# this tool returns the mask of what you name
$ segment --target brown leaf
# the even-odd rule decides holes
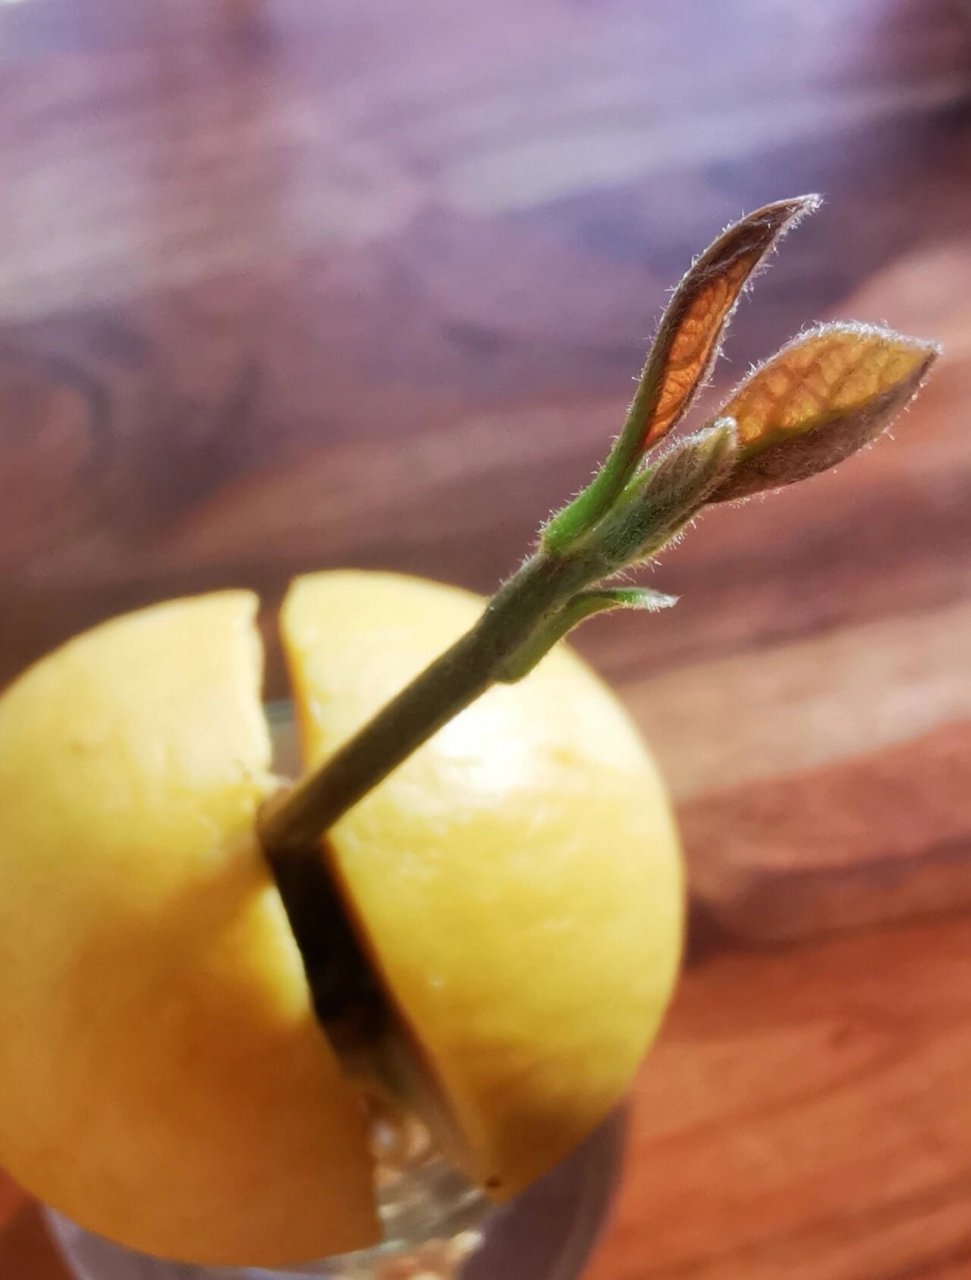
[[[656,443],[680,420],[709,373],[719,349],[723,333],[746,284],[785,232],[819,204],[819,197],[811,195],[768,204],[730,227],[697,259],[676,290],[659,326],[632,408],[632,417],[638,418],[641,451]]]
[[[799,336],[747,377],[718,413],[736,420],[740,455],[733,473],[709,501],[726,501],[799,481],[835,465],[877,437],[914,396],[940,351],[934,344],[903,336],[885,328],[856,324],[830,324]]]
[[[648,449],[662,439],[683,417],[715,361],[726,325],[747,282],[787,230],[819,205],[818,196],[810,195],[768,204],[727,229],[694,263],[675,292],[663,316],[645,364],[621,434],[593,481],[542,528],[542,544],[548,552],[558,555],[589,531],[612,508],[638,469]]]

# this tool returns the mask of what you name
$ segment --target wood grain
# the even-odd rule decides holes
[[[971,1275],[966,1221],[968,1121],[961,1085],[971,1067],[967,921],[946,919],[800,949],[745,954],[738,940],[772,941],[964,905],[971,899],[971,675],[971,432],[971,19],[958,0],[827,0],[789,7],[764,0],[537,0],[529,5],[422,0],[408,6],[308,0],[29,0],[0,7],[0,683],[67,636],[125,608],[218,585],[253,585],[265,601],[269,695],[284,690],[272,614],[292,573],[346,563],[422,573],[488,591],[517,561],[540,517],[582,482],[620,422],[645,341],[667,292],[696,251],[730,219],[770,198],[821,189],[828,199],[742,306],[707,403],[803,324],[835,315],[888,323],[945,344],[946,361],[896,438],[836,474],[775,499],[711,514],[651,580],[683,597],[677,609],[645,621],[605,620],[580,635],[579,645],[618,687],[649,734],[676,793],[707,934],[663,1046],[638,1088],[638,1129],[622,1208],[591,1274],[596,1279],[779,1275],[874,1280]],[[58,1274],[20,1194],[0,1183],[0,1278],[18,1280]]]
[[[848,1280],[967,1275],[971,1264],[971,1223],[967,1209],[971,1183],[971,1099],[966,1088],[971,1007],[971,932],[964,918],[883,931],[775,953],[723,956],[688,971],[662,1043],[644,1068],[637,1093],[628,1176],[610,1233],[590,1271],[590,1280],[773,1280],[784,1274],[798,1280]]]

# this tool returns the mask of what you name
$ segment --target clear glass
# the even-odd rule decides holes
[[[281,1271],[254,1269],[208,1269],[160,1260],[127,1251],[86,1232],[49,1210],[51,1231],[77,1280],[295,1280],[325,1277],[329,1280],[578,1280],[605,1219],[621,1163],[626,1125],[624,1111],[614,1113],[572,1156],[510,1204],[486,1212],[478,1194],[437,1157],[431,1157],[381,1188],[382,1210],[388,1241],[376,1248]]]
[[[78,1280],[291,1280],[326,1277],[330,1280],[577,1280],[603,1221],[618,1174],[626,1125],[623,1111],[615,1112],[570,1158],[507,1206],[492,1210],[481,1194],[431,1150],[420,1125],[376,1131],[377,1191],[385,1242],[374,1248],[279,1271],[249,1268],[205,1268],[153,1258],[123,1249],[89,1233],[50,1209],[47,1215],[52,1234]],[[288,703],[268,707],[276,752],[276,766],[281,773],[292,773],[296,754],[292,717]]]

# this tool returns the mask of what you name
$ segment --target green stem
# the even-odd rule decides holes
[[[350,808],[438,730],[496,682],[521,679],[568,630],[594,611],[631,601],[609,594],[585,594],[585,589],[645,556],[648,541],[652,552],[698,511],[708,493],[733,463],[735,452],[734,423],[720,422],[707,431],[685,440],[626,492],[615,513],[561,554],[543,546],[499,589],[476,624],[421,673],[341,747],[317,771],[264,811],[259,832],[269,862],[314,848],[325,832]]]
[[[543,545],[552,552],[559,552],[573,545],[596,525],[619,497],[637,466],[641,452],[642,423],[646,408],[657,395],[656,378],[650,378],[646,370],[629,410],[624,428],[607,458],[591,482],[548,522],[543,531]]]
[[[340,817],[447,722],[500,679],[521,648],[528,647],[563,603],[603,570],[597,555],[553,557],[540,552],[527,561],[493,598],[474,627],[435,660],[327,760],[324,766],[267,809],[261,823],[261,841],[270,860],[313,846]]]

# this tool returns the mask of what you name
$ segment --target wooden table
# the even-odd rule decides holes
[[[0,681],[67,635],[125,607],[221,584],[255,585],[271,611],[294,571],[335,564],[394,567],[488,589],[520,556],[539,517],[584,479],[616,426],[664,292],[711,234],[766,199],[820,188],[828,206],[796,236],[737,319],[718,389],[807,321],[834,315],[882,321],[944,342],[948,359],[894,441],[802,491],[713,515],[652,579],[684,598],[670,614],[591,625],[579,644],[625,695],[651,735],[680,803],[703,908],[685,980],[662,1042],[638,1082],[631,1159],[615,1219],[590,1267],[590,1280],[953,1280],[971,1274],[971,926],[959,912],[886,922],[941,906],[941,893],[889,893],[898,855],[948,872],[945,902],[971,901],[971,673],[971,15],[957,0],[720,0],[536,0],[524,3],[170,0],[29,0],[0,8]],[[784,853],[786,886],[824,846],[860,855],[857,901],[880,892],[879,927],[772,948],[745,946],[711,925],[708,875],[761,846]],[[0,1192],[1,1280],[62,1277],[32,1208],[7,1185]],[[269,623],[271,695],[283,687]],[[794,931],[812,935],[820,919],[807,909]]]

